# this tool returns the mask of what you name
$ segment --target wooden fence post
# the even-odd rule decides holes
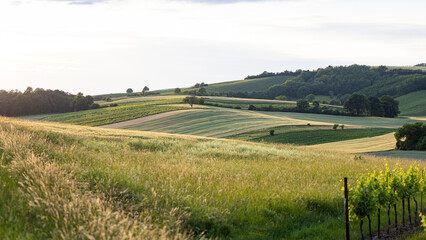
[[[347,177],[345,177],[344,180],[344,200],[345,216],[345,220],[346,236],[346,240],[348,240],[350,239],[349,228],[349,218],[348,201],[348,190]]]

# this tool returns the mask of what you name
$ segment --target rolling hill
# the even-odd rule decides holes
[[[22,120],[0,117],[0,143],[1,159],[0,176],[2,189],[0,196],[0,203],[0,238],[59,238],[63,236],[73,238],[82,234],[96,239],[107,236],[113,238],[158,239],[193,239],[202,234],[208,238],[233,239],[337,239],[342,236],[343,210],[342,177],[356,178],[370,170],[384,170],[384,162],[382,158],[368,156],[358,161],[351,155],[298,148],[292,146],[244,142],[191,136],[149,132],[105,129],[65,124]],[[388,159],[387,163],[392,168],[398,165],[406,170],[414,163],[426,168],[425,163],[407,160]],[[359,237],[358,226],[353,223],[351,236],[354,240]]]
[[[399,97],[395,100],[398,100],[399,102],[400,115],[405,116],[426,116],[426,90],[421,90],[423,91],[419,91],[413,92]]]

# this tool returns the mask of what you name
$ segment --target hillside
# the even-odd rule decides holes
[[[231,92],[265,92],[272,86],[286,81],[290,77],[286,76],[275,76],[273,77],[259,78],[253,79],[249,79],[233,81],[225,82],[220,83],[210,84],[206,87],[207,91],[214,92],[220,92],[224,93]]]
[[[343,208],[341,177],[356,178],[370,170],[384,170],[383,158],[367,157],[357,160],[351,155],[295,148],[291,146],[255,143],[148,132],[104,129],[64,124],[20,120],[1,117],[0,122],[0,143],[1,159],[0,176],[2,187],[0,194],[0,203],[0,238],[38,239],[43,238],[75,238],[79,234],[96,239],[108,236],[112,238],[131,237],[137,239],[186,239],[202,233],[207,237],[242,239],[338,239],[342,236]],[[426,168],[425,163],[406,160],[387,159],[387,163],[392,169],[397,163],[405,170],[414,163]],[[352,224],[352,238],[359,238],[358,224]]]
[[[399,97],[395,100],[398,100],[399,102],[400,115],[405,116],[426,116],[426,90],[421,90],[423,91],[419,91],[413,92]]]

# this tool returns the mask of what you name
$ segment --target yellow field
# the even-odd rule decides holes
[[[396,141],[393,133],[389,133],[381,136],[364,138],[343,141],[314,145],[305,147],[306,149],[310,149],[331,151],[345,153],[359,153],[381,151],[385,151],[395,149]]]

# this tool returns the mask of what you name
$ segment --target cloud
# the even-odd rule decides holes
[[[58,1],[67,2],[71,4],[84,5],[89,5],[97,3],[106,2],[109,0],[50,0],[53,1]]]
[[[25,0],[17,1],[1,0],[0,8],[0,77],[3,89],[23,89],[27,86],[63,89],[72,92],[98,93],[123,91],[129,87],[136,89],[146,85],[153,89],[190,86],[197,82],[213,82],[240,79],[250,74],[256,74],[265,70],[274,71],[315,68],[341,64],[404,65],[423,62],[426,51],[426,18],[422,11],[426,6],[426,2],[413,0],[406,2],[392,0],[366,1],[315,0],[285,1],[242,1],[231,4],[214,4],[210,1],[156,0],[110,0],[106,1],[80,0]]]

